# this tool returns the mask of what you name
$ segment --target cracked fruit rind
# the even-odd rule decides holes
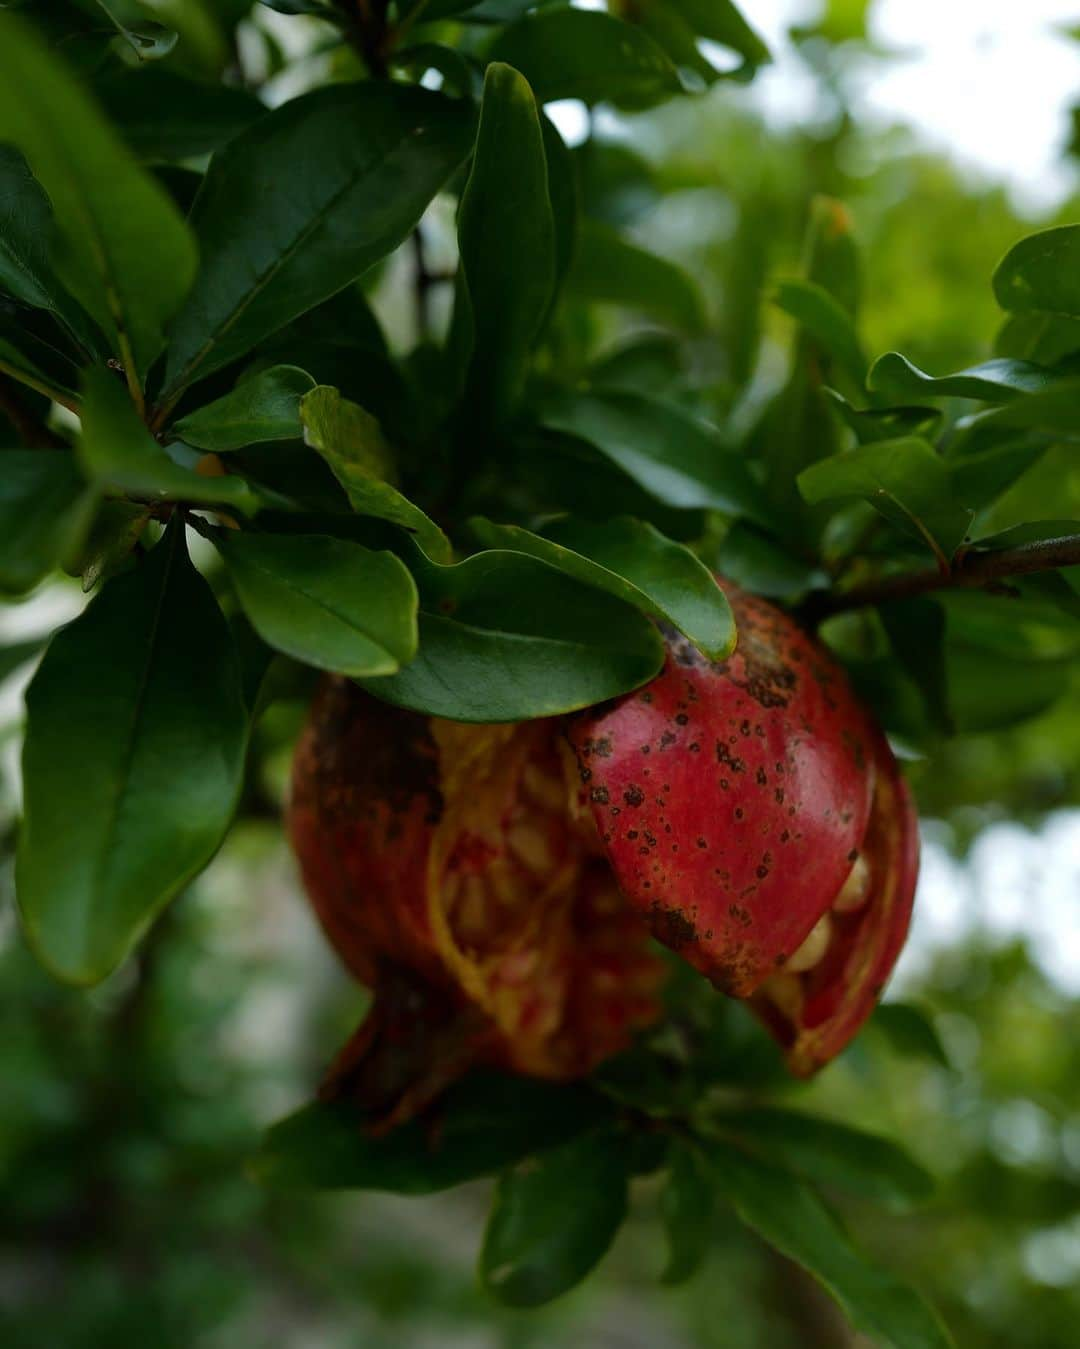
[[[325,1094],[350,1094],[386,1125],[415,1113],[452,1080],[477,1062],[552,1080],[579,1077],[628,1044],[633,1031],[655,1019],[662,970],[644,922],[622,902],[590,821],[574,818],[578,772],[557,720],[478,727],[425,717],[380,703],[345,679],[330,678],[320,688],[295,759],[289,828],[311,902],[332,943],[357,977],[374,991],[373,1009],[334,1067]]]

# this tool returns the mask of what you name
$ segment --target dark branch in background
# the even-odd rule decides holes
[[[456,274],[453,270],[431,270],[428,264],[422,227],[418,225],[414,230],[410,240],[413,254],[413,282],[415,323],[418,342],[422,342],[431,336],[430,293],[434,286],[454,282]]]
[[[1007,594],[1009,578],[1080,564],[1080,533],[1054,540],[1024,544],[998,551],[962,553],[946,573],[937,569],[891,575],[844,589],[812,596],[800,609],[802,616],[812,623],[817,623],[834,614],[947,589],[984,589]]]
[[[360,56],[372,77],[378,79],[385,78],[387,74],[390,31],[387,19],[388,0],[347,0],[346,35],[350,43]]]

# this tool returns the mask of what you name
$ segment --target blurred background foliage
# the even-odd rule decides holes
[[[354,1024],[363,998],[337,967],[306,912],[276,819],[305,691],[297,689],[260,724],[247,809],[220,857],[155,930],[139,957],[89,995],[57,987],[33,962],[18,937],[8,859],[0,872],[0,1042],[4,1047],[0,1119],[0,1344],[84,1349],[154,1342],[164,1349],[435,1349],[508,1349],[570,1345],[601,1349],[790,1349],[851,1344],[850,1334],[804,1276],[718,1213],[707,1267],[682,1288],[656,1289],[664,1249],[656,1192],[646,1180],[611,1257],[573,1294],[541,1312],[498,1311],[478,1290],[472,1268],[486,1196],[482,1185],[427,1199],[270,1194],[249,1181],[243,1166],[263,1126],[309,1096],[329,1054]],[[1032,228],[1000,185],[971,179],[946,159],[920,149],[905,126],[868,128],[850,115],[850,82],[897,58],[867,35],[867,4],[836,1],[791,36],[815,90],[811,113],[797,125],[770,125],[736,83],[635,116],[604,113],[598,139],[576,154],[585,205],[598,237],[613,224],[681,269],[688,280],[691,338],[677,349],[648,334],[606,374],[637,389],[657,385],[720,417],[745,421],[783,381],[793,322],[768,301],[777,277],[796,271],[812,198],[824,193],[848,204],[861,250],[861,332],[869,353],[896,347],[934,373],[963,367],[990,355],[999,316],[987,279],[1006,248]],[[969,1349],[1072,1349],[1080,1322],[1080,999],[1019,935],[1005,939],[977,905],[951,928],[927,919],[895,987],[931,1015],[948,1063],[888,1015],[793,1102],[901,1138],[942,1180],[928,1207],[894,1218],[848,1200],[841,1205],[864,1242],[925,1290]],[[924,813],[935,820],[921,908],[944,903],[963,865],[942,862],[946,846],[962,859],[997,821],[1066,821],[1065,859],[1077,856],[1080,737],[1072,690],[1020,728],[958,738],[910,766]],[[332,61],[313,41],[299,60],[285,57],[283,22],[243,23],[235,50],[229,34],[246,3],[163,3],[154,6],[176,28],[197,75],[304,85],[306,63]],[[636,330],[624,313],[586,302],[564,307],[551,360],[596,362]],[[372,299],[392,338],[412,342],[405,255],[381,269]],[[1076,862],[1040,887],[1063,937],[1076,928]],[[771,1054],[738,1007],[712,999],[717,1034],[754,1056]],[[16,788],[11,760],[20,715],[9,685],[0,832],[11,843]],[[453,224],[436,207],[426,225],[433,273]],[[11,608],[1,616],[8,639],[33,634],[33,618]],[[1080,503],[1080,470],[1072,469],[1068,501],[1035,514],[1074,515]],[[1077,219],[1075,199],[1035,224]],[[430,297],[435,321],[450,307],[436,280]],[[1038,468],[1012,490],[1038,499]],[[1039,860],[1038,838],[1027,837],[1026,866]]]

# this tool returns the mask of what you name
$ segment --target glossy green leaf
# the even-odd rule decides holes
[[[668,1254],[661,1281],[666,1284],[682,1283],[696,1272],[707,1253],[712,1230],[715,1201],[715,1188],[706,1163],[697,1148],[681,1141],[673,1140],[669,1148],[668,1172],[660,1203]]]
[[[642,108],[652,106],[681,91],[682,85],[676,67],[667,54],[641,28],[604,13],[566,8],[529,15],[503,31],[490,50],[489,59],[509,64],[525,76],[540,102],[574,98],[590,104],[610,101],[625,107]]]
[[[1023,239],[1010,249],[995,271],[993,279],[994,294],[1001,307],[1016,314],[1037,311],[1080,318],[1080,225],[1073,224],[1042,230]]]
[[[813,1192],[788,1172],[767,1164],[733,1147],[712,1153],[712,1173],[721,1192],[732,1203],[740,1219],[779,1252],[804,1267],[835,1298],[857,1330],[896,1349],[948,1349],[952,1341],[934,1313],[915,1292],[861,1256],[832,1215]]]
[[[773,298],[774,302],[800,324],[805,332],[813,338],[857,387],[861,388],[866,378],[868,364],[850,313],[822,286],[810,281],[794,278],[779,282]]]
[[[175,527],[141,565],[108,583],[86,611],[54,637],[27,693],[27,731],[23,759],[25,802],[16,866],[17,894],[28,939],[41,960],[57,976],[74,983],[95,983],[116,967],[170,898],[207,863],[225,833],[240,790],[247,730],[236,656],[229,630],[210,591],[187,558],[182,531]]]
[[[472,530],[486,547],[512,550],[537,557],[571,576],[625,600],[657,619],[669,621],[711,659],[721,660],[729,656],[736,642],[735,621],[726,597],[704,564],[686,547],[667,538],[648,523],[624,516],[601,522],[563,518],[546,526],[540,535],[516,526],[497,525],[482,519],[471,521]]]
[[[90,525],[95,502],[70,453],[33,450],[0,451],[0,594],[12,596],[25,593],[77,550]]]
[[[49,246],[54,226],[51,204],[43,189],[33,176],[22,154],[12,145],[0,144],[0,287],[25,304],[52,312],[79,344],[89,352],[97,351],[100,339],[86,313],[58,280],[49,257]]]
[[[533,1153],[562,1144],[611,1117],[611,1108],[600,1095],[581,1086],[553,1084],[525,1077],[475,1073],[450,1087],[427,1113],[376,1137],[367,1132],[354,1104],[312,1104],[271,1127],[249,1167],[258,1181],[280,1188],[367,1189],[417,1195],[439,1191],[499,1171]]]
[[[996,358],[953,374],[937,377],[926,374],[898,352],[889,352],[874,362],[867,381],[871,390],[894,397],[963,397],[998,403],[1007,403],[1026,394],[1041,392],[1062,378],[1059,374],[1028,361]]]
[[[174,398],[185,386],[245,353],[258,341],[338,291],[399,244],[464,157],[471,139],[472,117],[467,105],[409,86],[382,82],[325,87],[286,103],[233,139],[214,158],[191,216],[201,255],[200,270],[188,300],[172,326],[164,398]]]
[[[487,67],[474,158],[458,212],[460,266],[453,332],[468,368],[465,399],[470,420],[483,426],[503,420],[516,401],[524,381],[530,352],[553,300],[555,281],[556,242],[543,135],[533,94],[524,78],[508,66],[495,62]]]
[[[775,1164],[794,1170],[813,1183],[839,1187],[867,1200],[902,1208],[926,1200],[934,1190],[933,1177],[904,1150],[891,1140],[830,1119],[800,1111],[761,1106],[735,1110],[711,1117],[711,1126]]]
[[[303,396],[316,386],[312,377],[296,366],[280,365],[271,367],[243,380],[228,394],[186,415],[172,425],[169,432],[189,444],[208,451],[226,452],[261,442],[284,439],[300,439],[303,431],[300,415],[300,403]]]
[[[454,566],[436,566],[417,551],[410,564],[420,590],[420,654],[398,674],[364,684],[376,695],[398,705],[460,721],[481,722],[515,721],[572,711],[631,690],[658,673],[664,659],[664,644],[655,627],[629,604],[575,580],[538,559],[507,551],[481,552]]]
[[[566,293],[579,301],[614,305],[646,314],[660,321],[690,332],[700,331],[704,322],[701,298],[694,281],[678,266],[629,242],[612,227],[594,220],[584,220],[580,230],[577,249],[566,277]]]
[[[249,514],[257,507],[257,498],[242,478],[230,476],[206,476],[172,459],[150,433],[138,415],[126,390],[113,373],[100,366],[86,370],[81,411],[82,425],[77,451],[85,473],[99,485],[150,500],[188,500],[193,502],[228,503]]]
[[[606,1253],[625,1217],[629,1195],[628,1141],[605,1131],[588,1134],[523,1164],[500,1180],[484,1239],[479,1268],[485,1286],[500,1302],[517,1307],[533,1307],[551,1300],[578,1284]]]
[[[109,118],[133,152],[143,160],[178,161],[212,153],[267,113],[267,109],[254,94],[230,86],[196,82],[157,65],[138,70],[122,70],[110,74],[95,83],[95,90]]]
[[[0,14],[0,45],[5,53],[5,79],[0,85],[0,138],[16,144],[51,201],[57,227],[51,260],[60,279],[114,340],[116,352],[140,380],[164,344],[164,325],[180,305],[191,284],[197,262],[189,229],[161,187],[142,171],[62,61],[46,50],[22,21],[10,14]]]
[[[949,1058],[937,1028],[928,1013],[910,1003],[888,1002],[877,1006],[868,1025],[882,1033],[896,1052],[929,1060],[944,1068],[950,1068]]]
[[[256,631],[267,644],[301,662],[338,673],[355,676],[391,674],[416,652],[416,587],[405,565],[390,552],[374,552],[355,543],[319,535],[266,535],[217,530],[212,539],[224,559],[242,605]]]
[[[388,479],[394,476],[393,456],[385,442],[378,424],[364,409],[342,397],[336,389],[320,385],[302,398],[300,408],[305,441],[323,457],[340,483],[355,511],[389,521],[408,531],[427,555],[437,562],[448,562],[452,556],[452,548],[443,531],[422,511],[398,491]]]
[[[672,507],[715,509],[760,520],[767,519],[763,498],[743,456],[727,447],[715,429],[670,403],[624,393],[607,392],[551,399],[542,410],[544,424],[586,440],[659,500]]]
[[[972,514],[954,500],[947,465],[925,441],[911,436],[868,445],[824,459],[801,471],[797,483],[804,498],[812,504],[836,499],[859,498],[866,500],[893,524],[927,544],[942,561],[950,558],[963,539]]]

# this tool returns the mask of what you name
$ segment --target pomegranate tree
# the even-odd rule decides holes
[[[888,745],[829,653],[780,610],[725,583],[739,626],[739,645],[728,661],[710,663],[685,639],[671,635],[664,669],[647,687],[583,714],[511,725],[469,726],[388,707],[339,677],[323,683],[296,758],[289,826],[311,900],[331,940],[354,974],[374,991],[375,1007],[332,1071],[327,1092],[348,1091],[389,1124],[412,1113],[470,1065],[482,1061],[543,1078],[582,1076],[656,1018],[663,966],[650,946],[651,933],[729,995],[745,999],[781,1044],[794,1073],[809,1074],[845,1047],[874,1006],[906,936],[917,867],[916,816]]]

